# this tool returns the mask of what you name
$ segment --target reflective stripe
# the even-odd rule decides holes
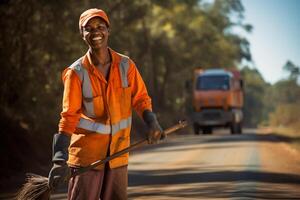
[[[94,107],[93,97],[94,98],[92,91],[91,81],[87,70],[83,67],[82,69],[83,73],[82,90],[83,100],[83,104],[85,109],[83,109],[83,112],[86,116],[94,118],[95,116],[96,118]]]
[[[93,98],[93,96],[91,82],[89,75],[87,70],[83,67],[82,69],[83,73],[82,90],[83,97],[88,98]]]
[[[117,123],[112,125],[112,135],[113,135],[119,131],[123,129],[128,128],[131,126],[132,118],[131,116],[126,119],[123,119],[121,120]]]
[[[82,57],[80,58],[73,63],[69,68],[74,69],[76,73],[79,77],[82,82],[83,78],[83,74],[81,69],[83,68],[82,65]]]
[[[111,126],[109,125],[104,124],[96,122],[93,122],[89,120],[82,118],[80,118],[79,125],[78,123],[77,127],[85,129],[91,131],[103,134],[110,134],[111,132]]]
[[[124,88],[128,87],[127,72],[128,74],[129,64],[129,58],[125,56],[122,56],[121,62],[120,62],[119,66],[121,77],[122,83],[122,87]]]
[[[78,60],[73,63],[70,67],[70,68],[74,69],[74,70],[79,77],[82,83],[82,87],[83,103],[84,107],[83,112],[86,116],[91,117],[96,117],[94,109],[93,96],[91,82],[87,69],[82,66],[82,58],[79,58]]]
[[[93,122],[84,118],[80,118],[80,120],[77,126],[78,128],[82,128],[91,131],[96,132],[100,134],[109,134],[111,133],[113,135],[119,131],[123,129],[128,128],[131,126],[132,118],[131,116],[126,119],[123,119],[121,120],[117,123],[112,125],[112,126],[97,122]]]

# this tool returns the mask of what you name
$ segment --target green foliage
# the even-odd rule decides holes
[[[245,118],[244,123],[247,126],[256,126],[262,122],[267,121],[268,113],[270,109],[265,99],[267,91],[270,90],[271,86],[266,83],[259,72],[258,73],[257,69],[252,69],[248,67],[244,67],[241,72],[242,74],[243,79],[245,83],[244,89],[244,95],[245,100],[244,109],[244,114]]]
[[[279,81],[273,85],[266,83],[260,74],[256,69],[251,69],[245,66],[242,70],[242,74],[245,84],[245,102],[244,111],[245,119],[244,123],[249,126],[256,126],[260,124],[275,126],[287,127],[296,129],[300,127],[299,113],[300,101],[300,87],[297,83],[298,67],[291,62],[289,60],[286,65],[283,66],[283,69],[288,71],[290,75],[288,79]]]
[[[279,104],[294,103],[300,100],[300,88],[297,84],[295,80],[281,80],[274,84],[270,93],[270,99],[274,104],[275,105]]]
[[[300,101],[300,87],[297,83],[297,79],[299,68],[289,60],[283,67],[283,69],[289,72],[289,79],[284,79],[279,81],[273,85],[267,84],[256,69],[251,69],[247,67],[243,68],[242,73],[245,83],[245,106],[244,110],[245,118],[245,124],[253,126],[261,124],[268,124],[272,126],[287,127],[296,129],[300,127],[299,113]]]
[[[300,74],[300,70],[299,66],[297,66],[292,62],[288,60],[284,66],[283,65],[283,69],[289,72],[289,79],[293,80],[297,80],[297,78],[298,78]]]
[[[85,53],[87,49],[79,34],[78,27],[78,19],[82,11],[92,7],[99,7],[105,10],[110,18],[111,24],[110,46],[121,53],[129,55],[136,63],[148,87],[149,92],[153,99],[154,109],[159,115],[165,126],[176,118],[182,117],[188,98],[184,91],[185,80],[190,80],[194,67],[213,68],[217,67],[232,68],[243,59],[251,60],[248,41],[230,30],[234,27],[239,27],[247,31],[251,31],[251,26],[243,23],[243,6],[239,0],[219,1],[205,4],[196,0],[135,1],[129,0],[104,1],[89,0],[79,1],[11,0],[0,3],[0,11],[2,15],[0,19],[1,28],[0,37],[1,52],[0,57],[1,69],[0,78],[2,82],[0,89],[0,110],[6,118],[28,132],[28,139],[32,141],[44,140],[48,142],[49,153],[52,134],[56,131],[60,113],[62,93],[61,71]],[[236,21],[231,18],[234,14]]]
[[[297,85],[297,80],[299,76],[299,67],[294,64],[290,61],[286,61],[288,62],[283,66],[283,69],[289,72],[289,78],[285,80],[282,80],[278,82],[273,86],[271,91],[269,95],[269,101],[273,107],[273,109],[270,113],[270,124],[274,126],[288,127],[296,129],[296,130],[300,128],[300,121],[299,117],[300,111],[300,87],[298,83]]]

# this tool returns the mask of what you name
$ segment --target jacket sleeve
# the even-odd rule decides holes
[[[78,76],[74,70],[67,68],[63,73],[62,77],[64,85],[64,89],[62,107],[61,118],[59,124],[59,131],[61,132],[65,132],[71,134],[74,132],[77,125],[79,121],[81,113],[82,97],[81,81],[80,80]]]
[[[134,109],[141,118],[144,111],[148,109],[148,110],[152,111],[152,106],[151,99],[148,94],[145,84],[137,68],[132,60],[130,58],[129,62],[128,81],[131,88],[132,96],[132,105]]]

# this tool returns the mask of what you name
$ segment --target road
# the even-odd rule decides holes
[[[254,130],[248,130],[241,135],[231,135],[225,132],[219,132],[212,135],[188,135],[172,136],[162,143],[154,146],[148,146],[138,151],[133,152],[130,157],[129,172],[129,176],[128,199],[147,200],[208,199],[300,199],[300,154],[292,149],[285,143],[280,140],[272,134],[256,134]],[[52,195],[51,199],[60,200],[66,199],[66,193]]]
[[[298,152],[294,151],[271,134],[256,134],[252,129],[241,135],[231,135],[225,132],[211,135],[201,135],[197,136],[191,135],[168,138],[167,142],[156,146],[154,149],[146,149],[131,156],[129,168],[129,199],[153,200],[157,199],[161,200],[198,199],[300,199],[300,157]]]

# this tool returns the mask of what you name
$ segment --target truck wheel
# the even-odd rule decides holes
[[[241,134],[242,132],[241,123],[232,123],[230,127],[231,133],[232,134]]]
[[[203,129],[203,134],[212,134],[212,128],[208,127],[204,128]]]
[[[239,125],[239,132],[237,133],[242,134],[242,126],[240,122]]]
[[[194,133],[195,135],[199,135],[200,129],[199,125],[196,123],[193,124]]]

